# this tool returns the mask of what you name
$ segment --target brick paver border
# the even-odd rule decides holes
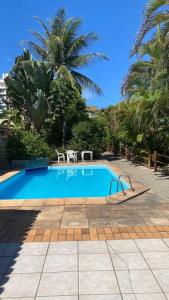
[[[68,241],[83,241],[112,240],[116,240],[139,239],[152,239],[165,238],[169,238],[169,226],[146,226],[124,227],[120,227],[112,227],[90,228],[71,228],[49,229],[44,230],[34,229],[28,230],[28,232],[24,235],[20,232],[17,231],[12,233],[3,231],[0,232],[0,242],[45,242]]]

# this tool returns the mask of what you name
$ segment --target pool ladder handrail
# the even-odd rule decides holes
[[[113,177],[110,183],[109,196],[111,195],[112,186],[113,182],[117,182],[117,187],[116,192],[118,192],[119,182],[121,185],[122,190],[124,197],[126,193],[125,193],[123,184],[121,180],[114,178]]]
[[[134,191],[134,189],[132,183],[131,178],[128,174],[124,173],[123,173],[118,176],[118,180],[120,180],[121,177],[127,177],[128,179],[131,190]]]

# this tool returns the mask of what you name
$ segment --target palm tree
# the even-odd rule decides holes
[[[151,40],[141,45],[138,49],[139,58],[130,68],[127,76],[124,81],[122,85],[122,95],[130,97],[134,94],[139,93],[142,95],[146,94],[148,90],[154,91],[158,89],[162,89],[167,90],[169,89],[169,74],[167,68],[165,57],[166,53],[166,49],[161,36],[161,32],[159,28],[157,32]]]
[[[154,37],[149,41],[139,46],[138,51],[141,58],[132,65],[126,78],[122,86],[122,94],[129,99],[126,103],[126,108],[123,103],[124,111],[121,112],[122,116],[121,124],[123,125],[124,130],[127,129],[128,139],[129,141],[132,135],[132,138],[136,143],[141,143],[148,151],[157,149],[161,144],[161,148],[166,135],[167,130],[169,127],[169,120],[168,116],[169,110],[169,102],[168,98],[169,88],[169,74],[165,58],[166,46],[161,35],[161,32],[158,27],[158,30]]]
[[[99,86],[86,76],[77,70],[87,67],[97,59],[102,60],[108,58],[104,54],[99,52],[95,52],[90,54],[84,54],[84,50],[89,46],[90,42],[97,40],[97,35],[93,32],[86,34],[78,35],[78,31],[82,23],[81,19],[72,18],[68,19],[66,18],[66,14],[64,9],[59,9],[57,13],[53,20],[51,20],[46,24],[38,17],[34,18],[39,22],[45,32],[42,34],[36,31],[32,31],[33,36],[37,39],[37,43],[32,41],[25,41],[28,48],[32,50],[36,56],[43,60],[44,62],[48,62],[54,73],[54,77],[59,77],[64,78],[72,84],[70,85],[80,88],[88,88],[97,93],[97,94],[101,94],[102,92]]]
[[[144,20],[142,25],[137,36],[133,52],[131,53],[137,53],[138,49],[147,33],[151,31],[151,30],[159,25],[160,27],[161,32],[161,36],[165,39],[166,37],[168,40],[169,26],[169,1],[167,0],[148,0],[148,4],[145,6],[144,15]]]

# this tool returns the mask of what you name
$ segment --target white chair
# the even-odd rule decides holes
[[[67,163],[68,163],[72,160],[74,163],[77,162],[77,155],[76,151],[70,150],[69,150],[66,152],[67,156]]]
[[[58,163],[61,161],[65,162],[65,156],[62,152],[61,154],[57,149],[55,150],[58,157]]]
[[[86,154],[90,155],[90,159],[92,162],[93,158],[93,151],[82,151],[81,154],[81,158],[84,163],[85,159],[85,154]]]

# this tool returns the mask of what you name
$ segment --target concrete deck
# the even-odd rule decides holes
[[[125,160],[113,160],[112,163],[114,166],[118,167],[124,171],[125,172],[132,176],[137,180],[149,187],[151,188],[152,193],[159,197],[159,201],[168,202],[169,202],[169,176],[164,176],[159,173],[154,173],[153,169],[149,169],[143,166],[136,165],[132,163]]]

